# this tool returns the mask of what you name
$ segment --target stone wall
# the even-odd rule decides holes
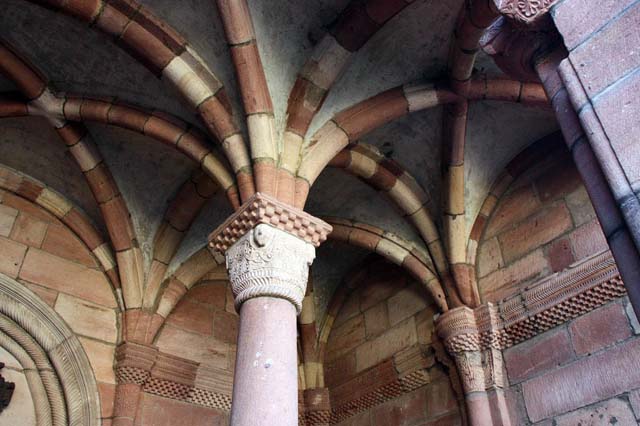
[[[461,424],[456,396],[446,371],[435,359],[432,343],[434,304],[426,297],[426,292],[404,274],[401,269],[389,263],[376,259],[357,280],[348,284],[357,287],[345,300],[335,319],[327,344],[325,362],[325,380],[330,392],[334,423],[342,425],[452,425]]]
[[[631,0],[588,2],[584,0],[567,0],[555,3],[551,15],[569,53],[568,58],[560,68],[561,75],[567,86],[573,105],[601,163],[606,174],[613,179],[611,185],[624,214],[638,214],[631,206],[638,203],[621,202],[624,196],[637,198],[640,191],[640,153],[637,148],[637,136],[640,129],[640,110],[636,95],[640,87],[640,53],[637,48],[640,38],[640,4]]]
[[[598,253],[608,248],[590,201],[569,153],[562,145],[556,144],[541,161],[531,165],[511,183],[499,200],[485,226],[478,248],[477,267],[478,286],[483,301],[496,302],[514,293],[528,284],[556,272],[562,271],[570,264]]]
[[[190,289],[168,317],[164,326],[159,333],[156,343],[160,351],[187,359],[212,367],[232,372],[234,367],[237,335],[238,317],[234,307],[233,296],[223,267],[220,270],[209,274]]]
[[[510,384],[510,408],[514,425],[545,425],[610,424],[631,425],[640,419],[640,327],[626,296],[504,351],[504,359]]]
[[[101,270],[95,256],[67,226],[41,207],[12,193],[0,190],[0,272],[22,283],[56,311],[77,335],[92,365],[100,393],[102,417],[109,419],[112,415],[115,386],[115,378],[113,366],[115,345],[119,336],[117,305],[114,293],[107,277]]]
[[[165,380],[155,382],[151,381],[143,387],[143,392],[135,425],[148,426],[183,424],[194,425],[227,425],[231,398],[233,372],[235,365],[238,317],[234,307],[233,298],[224,268],[220,268],[208,274],[188,291],[168,317],[156,340],[156,344],[161,353],[176,357],[183,366],[177,374],[173,374]],[[176,384],[176,378],[182,376],[183,380]]]

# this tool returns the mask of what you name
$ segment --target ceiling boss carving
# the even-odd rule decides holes
[[[525,24],[531,24],[547,12],[556,1],[557,0],[494,0],[501,14],[518,22]]]

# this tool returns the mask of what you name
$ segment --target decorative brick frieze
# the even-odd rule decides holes
[[[116,363],[116,378],[118,383],[132,383],[142,386],[148,379],[152,368],[158,355],[158,349],[150,346],[131,342],[125,342],[117,347],[115,355]]]
[[[204,406],[227,412],[231,410],[231,374],[226,371],[209,371],[210,367],[204,367],[192,361],[160,352],[154,347],[131,342],[127,342],[120,345],[116,350],[116,377],[119,384],[125,384],[129,383],[141,386],[143,392],[198,405]],[[211,380],[214,376],[221,376],[221,379]]]
[[[377,387],[357,398],[350,400],[332,409],[331,424],[336,424],[350,417],[373,407],[400,396],[413,391],[431,382],[429,373],[427,369],[421,369],[408,374],[402,378],[397,377],[392,381]]]
[[[209,235],[210,248],[223,253],[228,249],[244,235],[259,224],[263,223],[289,233],[317,247],[326,240],[332,229],[329,224],[287,204],[283,203],[272,197],[261,193],[257,193],[213,232]]]
[[[422,347],[417,345],[399,352],[391,358],[366,371],[331,390],[331,399],[332,405],[330,422],[326,423],[326,412],[306,413],[306,425],[314,425],[335,424],[366,410],[390,400],[415,390],[431,382],[431,377],[428,370],[436,364],[434,354],[425,352]]]
[[[448,351],[453,354],[468,351],[501,350],[516,344],[588,312],[626,293],[623,283],[611,254],[607,251],[591,258],[561,273],[553,275],[533,285],[523,288],[521,292],[496,304],[487,303],[475,309],[463,307],[452,310],[438,318],[436,322],[438,333],[443,340]]]

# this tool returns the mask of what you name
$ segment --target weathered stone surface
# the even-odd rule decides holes
[[[63,258],[80,263],[89,267],[97,268],[98,264],[85,245],[73,233],[63,226],[52,225],[48,227],[46,235],[42,243],[42,249],[50,253]]]
[[[1,272],[13,278],[17,277],[27,249],[25,245],[13,241],[7,238],[0,237],[0,252],[3,254],[0,257],[0,272]]]
[[[544,256],[542,250],[538,249],[515,262],[505,268],[498,270],[479,280],[479,287],[486,301],[496,301],[507,296],[517,289],[513,287],[519,283],[539,276],[548,268],[547,260]]]
[[[19,274],[19,278],[59,291],[68,293],[86,300],[108,307],[116,307],[115,299],[109,283],[102,272],[88,268],[77,263],[66,260],[37,249],[32,248],[28,251]]]
[[[35,218],[35,217],[24,213],[17,216],[10,237],[15,241],[34,247],[40,247],[47,231],[48,224]]]
[[[88,357],[95,374],[96,380],[100,382],[113,384],[115,383],[114,364],[115,346],[113,345],[82,337],[80,337],[79,340]]]
[[[564,269],[574,262],[574,258],[571,247],[570,241],[566,238],[555,240],[548,248],[548,257],[551,271],[556,272],[560,271]]]
[[[611,303],[609,305],[593,311],[575,320],[570,324],[569,328],[573,345],[577,354],[582,355],[595,352],[605,347],[626,339],[632,335],[632,331],[623,306],[619,303]]]
[[[228,369],[229,345],[226,343],[218,341],[212,337],[186,331],[169,324],[167,324],[163,329],[157,341],[157,345],[160,350],[167,353],[205,364],[208,364],[219,368]]]
[[[583,358],[573,363],[537,377],[523,384],[523,393],[527,410],[532,421],[538,421],[588,405],[640,387],[640,340],[634,339],[602,353],[589,357]]]
[[[199,425],[222,426],[226,424],[226,416],[218,411],[213,409],[143,393],[141,399],[139,414],[140,418],[139,423],[142,426],[158,426]]]
[[[357,371],[361,371],[377,364],[402,349],[417,343],[417,336],[414,318],[412,317],[407,320],[397,325],[375,339],[367,342],[359,346],[356,350],[356,355]]]
[[[209,305],[221,309],[225,308],[226,289],[227,283],[223,281],[206,281],[203,283],[195,286],[190,289],[185,298],[196,300],[195,301]]]
[[[567,49],[571,50],[592,35],[596,31],[608,22],[630,4],[634,0],[605,0],[593,3],[588,0],[572,0],[558,3],[553,9],[553,19],[562,36]],[[588,10],[589,13],[579,13]]]
[[[176,306],[167,319],[167,322],[186,330],[207,335],[213,335],[213,310],[205,305],[183,298]]]
[[[389,328],[389,317],[386,303],[380,303],[367,310],[363,313],[365,322],[366,337],[369,338],[376,336]]]
[[[552,240],[572,227],[571,217],[568,210],[564,204],[558,204],[553,207],[527,220],[512,230],[506,232],[499,237],[504,260],[508,263],[519,258],[539,246]]]
[[[561,416],[554,419],[553,425],[560,426],[573,426],[577,425],[586,426],[613,425],[632,425],[637,422],[632,411],[627,402],[619,398],[614,398],[602,403],[589,407],[580,409],[570,413]]]
[[[583,225],[578,228],[570,234],[570,238],[576,260],[582,259],[593,255],[609,248],[598,221],[594,220]]]
[[[538,210],[540,203],[531,186],[523,186],[506,195],[501,199],[490,220],[485,232],[485,238],[490,238],[513,226],[526,218]]]
[[[398,425],[417,424],[426,418],[427,398],[425,388],[422,388],[380,405],[372,410],[372,426],[389,426]]]
[[[117,328],[115,311],[69,295],[62,293],[58,295],[55,307],[56,312],[66,321],[74,332],[84,336],[111,343],[115,343],[117,339]]]
[[[504,266],[504,263],[500,249],[500,246],[496,237],[488,240],[483,241],[478,251],[477,265],[478,271],[478,277],[484,277],[490,273]]]
[[[506,366],[510,383],[517,383],[537,375],[560,365],[565,364],[575,358],[568,332],[566,328],[558,328],[550,331],[529,341],[524,342],[508,349],[504,351],[504,359]]]
[[[327,359],[330,360],[337,358],[352,350],[366,340],[365,331],[364,316],[361,314],[348,320],[340,326],[333,329],[329,337],[328,344],[328,350]]]
[[[0,204],[0,236],[4,237],[8,237],[10,233],[15,221],[18,214],[17,210],[11,207],[4,205]]]
[[[571,214],[575,226],[579,226],[596,218],[593,206],[586,190],[583,185],[580,188],[570,194],[566,198],[566,202]]]
[[[387,300],[390,325],[391,324],[393,326],[427,307],[427,301],[422,290],[413,285],[401,290]]]

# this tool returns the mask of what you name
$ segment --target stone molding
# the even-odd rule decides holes
[[[521,24],[529,25],[534,23],[544,15],[546,14],[556,1],[557,0],[494,0],[494,2],[501,14]]]
[[[276,297],[290,301],[296,308],[299,315],[302,308],[302,301],[305,295],[308,278],[309,268],[315,256],[315,249],[313,245],[284,231],[260,222],[256,227],[250,230],[239,239],[226,252],[226,265],[237,311],[246,300],[257,297]]]
[[[510,297],[496,304],[488,303],[474,309],[463,307],[454,309],[440,316],[436,321],[436,329],[449,353],[454,354],[466,351],[484,351],[490,349],[502,350],[535,336],[594,309],[627,293],[610,251],[607,251],[594,256],[575,266],[522,289],[520,293]]]
[[[330,390],[331,408],[317,393],[309,394],[310,389],[305,391],[304,398],[306,403],[304,416],[300,415],[301,423],[308,426],[317,426],[339,423],[357,414],[390,400],[415,390],[431,382],[429,370],[435,363],[435,356],[431,353],[426,353],[423,347],[416,345],[399,352],[392,357],[348,380]],[[310,399],[315,399],[316,403],[309,405]]]
[[[244,235],[259,224],[266,224],[286,232],[316,247],[326,240],[332,228],[329,224],[302,211],[265,194],[257,192],[253,196],[209,236],[209,248],[223,254]]]
[[[150,346],[132,342],[125,342],[116,349],[116,376],[118,384],[132,383],[141,386],[142,391],[151,394],[219,410],[225,412],[230,412],[232,383],[231,373],[226,371],[202,366],[195,362],[182,358],[159,352],[157,348]],[[214,376],[217,380],[210,380]]]
[[[0,273],[0,345],[17,358],[25,370],[32,394],[39,424],[99,426],[101,422],[100,400],[93,370],[80,342],[74,333],[55,311],[23,285]]]

